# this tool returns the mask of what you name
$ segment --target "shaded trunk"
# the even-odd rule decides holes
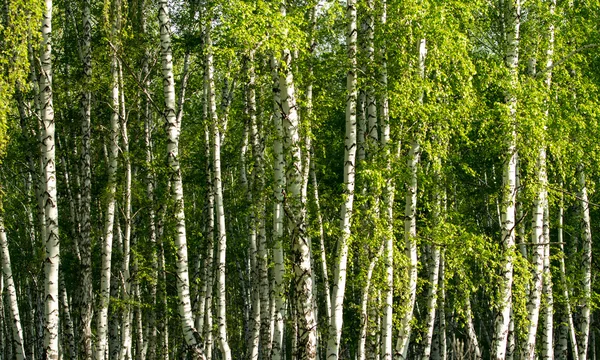
[[[592,243],[591,225],[585,173],[583,165],[578,165],[578,176],[579,194],[578,198],[580,202],[583,233],[582,252],[582,277],[580,281],[581,287],[581,310],[579,320],[579,329],[580,337],[578,342],[579,356],[579,360],[585,360],[587,356],[589,340],[590,323],[591,279]]]
[[[24,342],[22,326],[18,306],[16,289],[13,278],[10,257],[9,253],[7,237],[4,225],[2,204],[0,202],[0,258],[2,262],[2,277],[6,283],[6,287],[8,298],[8,307],[10,315],[10,320],[12,332],[12,345],[15,350],[15,358],[18,360],[25,360],[25,355]]]
[[[221,170],[221,140],[223,135],[219,129],[219,124],[216,107],[212,45],[210,35],[211,30],[207,28],[206,35],[206,44],[207,48],[206,65],[207,77],[209,114],[212,128],[213,154],[213,165],[215,200],[215,207],[217,226],[217,264],[216,262],[217,276],[216,305],[218,324],[218,339],[224,360],[231,360],[231,352],[228,341],[227,334],[226,318],[227,314],[226,305],[226,280],[225,276],[226,258],[226,247],[227,241],[223,197]]]
[[[341,235],[336,249],[337,261],[335,265],[334,273],[332,299],[332,314],[328,333],[327,360],[337,360],[339,356],[343,317],[348,254],[349,250],[348,242],[351,234],[351,220],[353,208],[355,181],[356,136],[357,62],[356,58],[357,34],[357,5],[355,0],[347,0],[346,19],[347,23],[346,38],[347,54],[349,62],[349,66],[346,79],[347,83],[346,120],[344,163],[344,200],[341,210]]]

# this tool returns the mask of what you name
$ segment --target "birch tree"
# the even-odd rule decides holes
[[[82,53],[84,81],[84,90],[82,94],[82,115],[81,130],[82,138],[81,167],[82,177],[80,218],[81,224],[80,241],[82,276],[82,314],[81,318],[82,324],[82,348],[84,356],[88,359],[92,358],[92,327],[93,297],[91,239],[91,188],[92,184],[91,163],[91,83],[92,77],[91,40],[91,1],[85,0],[83,4],[83,16]]]
[[[6,233],[4,225],[2,204],[0,202],[0,242],[2,266],[2,277],[6,283],[6,287],[8,296],[9,310],[11,316],[10,319],[12,331],[12,345],[15,350],[15,356],[17,360],[21,360],[26,358],[25,355],[23,332],[17,299],[17,295],[13,277]]]
[[[506,32],[505,64],[509,74],[509,88],[505,95],[505,101],[507,105],[507,119],[506,148],[504,157],[502,203],[501,218],[502,222],[501,226],[502,234],[501,243],[505,258],[502,268],[502,278],[499,290],[499,302],[495,319],[491,355],[493,360],[505,358],[508,328],[510,321],[511,301],[513,277],[513,256],[515,241],[514,227],[515,223],[515,200],[516,164],[516,116],[517,100],[516,89],[518,85],[519,41],[521,10],[521,0],[509,0],[506,6],[506,12],[503,17],[504,21],[503,26]]]
[[[112,110],[110,126],[110,143],[108,155],[108,175],[106,209],[103,238],[102,253],[101,290],[98,321],[98,337],[95,355],[95,360],[103,360],[108,358],[108,346],[107,342],[108,334],[108,311],[111,293],[111,270],[114,230],[114,224],[116,201],[116,178],[118,163],[118,157],[120,122],[119,117],[120,103],[117,49],[118,49],[118,36],[121,24],[120,15],[120,1],[116,0],[111,3],[111,16],[113,23],[111,29],[111,40],[113,43],[113,53],[111,59],[111,104]]]
[[[48,359],[54,360],[59,358],[58,333],[59,297],[58,288],[58,279],[60,252],[58,213],[57,184],[55,153],[55,126],[52,83],[52,0],[45,0],[45,8],[43,12],[42,29],[42,53],[40,57],[41,69],[40,84],[39,88],[40,92],[41,115],[42,127],[41,131],[42,147],[42,158],[44,189],[45,223],[45,245],[46,249],[45,270],[45,317],[44,350]]]
[[[176,230],[175,243],[177,254],[177,286],[179,301],[179,312],[181,319],[181,324],[185,340],[190,349],[192,355],[195,359],[199,359],[203,356],[200,346],[200,337],[194,326],[192,315],[189,290],[188,258],[183,189],[179,159],[179,137],[181,130],[181,119],[177,119],[175,105],[175,82],[173,72],[173,59],[171,45],[171,26],[168,1],[160,1],[159,6],[160,40],[163,84],[165,103],[164,115],[167,132],[167,145],[168,177],[173,189],[171,195],[175,208]]]
[[[212,24],[209,24],[206,33],[206,69],[207,73],[206,78],[207,83],[208,107],[211,124],[213,151],[212,155],[214,180],[215,204],[215,215],[217,227],[217,260],[216,264],[217,278],[216,303],[216,309],[218,321],[218,339],[222,354],[225,360],[231,360],[231,351],[228,341],[227,336],[226,285],[225,269],[226,263],[226,248],[227,242],[225,218],[223,198],[221,164],[221,140],[224,135],[220,130],[220,126],[217,113],[214,75],[212,46],[210,34]]]
[[[341,210],[341,235],[338,242],[336,252],[337,256],[334,271],[332,298],[332,314],[328,333],[327,352],[327,359],[337,360],[339,356],[340,343],[342,327],[348,255],[351,230],[350,226],[353,209],[355,177],[356,142],[356,110],[357,88],[357,62],[356,58],[357,48],[357,5],[355,0],[348,0],[346,8],[346,41],[348,64],[346,83],[347,98],[346,103],[346,129],[344,145],[344,199]]]
[[[421,152],[419,140],[415,137],[411,142],[407,163],[409,169],[410,175],[409,181],[406,185],[406,191],[404,230],[405,244],[406,254],[409,260],[408,271],[409,282],[408,285],[408,303],[401,316],[401,325],[396,346],[396,354],[402,359],[406,359],[408,355],[408,347],[411,335],[411,325],[416,297],[417,275],[417,252],[416,237],[417,185],[417,170]],[[421,39],[419,45],[419,74],[422,79],[425,77],[425,63],[427,51],[425,39]],[[422,92],[418,101],[423,104],[423,95]]]

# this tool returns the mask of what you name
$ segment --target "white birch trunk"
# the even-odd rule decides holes
[[[257,275],[259,279],[259,288],[255,289],[260,295],[260,359],[270,359],[272,347],[270,295],[268,266],[269,265],[266,230],[265,197],[264,192],[265,188],[264,153],[264,143],[262,131],[264,127],[263,122],[263,116],[262,111],[259,115],[257,120],[256,111],[256,99],[254,57],[254,51],[252,51],[250,58],[248,93],[248,112],[250,116],[252,147],[252,151],[255,164],[254,169],[253,184],[256,197],[253,211],[255,220],[258,224],[257,229]]]
[[[431,348],[433,337],[434,326],[435,322],[438,292],[438,287],[440,263],[440,250],[438,246],[433,245],[430,262],[429,279],[429,286],[427,297],[426,318],[425,323],[426,327],[424,341],[424,350],[421,358],[424,360],[429,360],[431,353]],[[438,220],[440,219],[438,214]]]
[[[219,131],[219,124],[216,107],[216,97],[215,93],[212,45],[210,35],[210,29],[207,29],[206,42],[207,49],[206,64],[208,92],[208,100],[209,114],[212,128],[213,154],[213,164],[215,199],[215,207],[217,226],[217,273],[217,294],[216,304],[218,324],[218,339],[222,354],[224,360],[231,360],[231,352],[228,341],[227,335],[226,316],[227,318],[226,303],[225,271],[226,263],[226,247],[227,241],[223,197],[221,170],[221,136],[225,136]]]
[[[101,272],[100,301],[98,316],[97,342],[95,356],[95,360],[104,360],[108,358],[108,346],[107,342],[108,334],[108,311],[111,293],[111,269],[113,245],[116,185],[116,175],[118,164],[119,132],[119,127],[120,123],[119,118],[120,100],[119,89],[117,49],[117,38],[120,27],[120,1],[118,0],[112,2],[112,17],[113,23],[112,27],[111,40],[114,44],[111,67],[112,94],[112,112],[111,119],[108,158],[108,172],[106,210],[104,221],[104,229],[102,249]]]
[[[282,239],[283,235],[283,195],[285,184],[285,179],[284,175],[285,163],[283,152],[283,125],[280,108],[281,102],[278,69],[278,63],[273,55],[271,58],[271,66],[273,78],[273,93],[274,107],[273,118],[275,130],[275,135],[273,147],[274,157],[274,196],[275,198],[273,212],[273,260],[274,264],[273,273],[273,290],[274,306],[273,321],[274,325],[273,334],[272,360],[280,360],[284,357],[283,348],[283,342],[284,320],[286,309],[284,298],[284,275],[285,271]]]
[[[590,322],[591,280],[592,242],[591,225],[589,211],[589,206],[585,174],[583,165],[578,166],[578,175],[579,195],[582,217],[583,236],[582,249],[582,270],[583,274],[581,282],[582,291],[581,308],[579,328],[580,338],[578,342],[579,360],[586,360],[589,342]]]
[[[4,326],[5,326],[4,303],[4,284],[3,275],[0,275],[0,340],[2,345],[0,347],[0,358],[5,359],[5,352],[9,346],[6,346],[9,337],[7,333],[5,337]],[[33,327],[33,322],[32,325]]]
[[[67,350],[67,358],[73,360],[77,360],[77,355],[75,342],[74,325],[71,313],[69,302],[65,285],[64,280],[61,274],[60,279],[60,284],[61,288],[60,295],[60,300],[62,308],[63,318],[62,323],[64,342],[64,346]]]
[[[367,156],[371,157],[375,154],[379,144],[378,128],[377,123],[377,113],[376,98],[374,92],[374,85],[375,79],[368,79],[365,94],[366,106],[367,124],[366,143],[368,155]],[[375,49],[374,48],[374,32],[375,28],[374,15],[374,7],[373,0],[367,0],[366,3],[367,8],[366,10],[367,14],[365,23],[366,29],[366,40],[367,74],[373,71]]]
[[[385,277],[384,297],[385,301],[383,311],[382,332],[381,336],[382,340],[381,355],[382,353],[382,360],[392,360],[393,301],[393,293],[394,249],[394,225],[393,210],[395,190],[395,181],[389,177],[388,178],[383,195],[384,214],[386,221],[385,247],[384,251]],[[389,110],[387,88],[388,81],[387,68],[387,50],[384,38],[380,53],[380,63],[382,94],[379,102],[380,110],[381,134],[381,147],[383,148],[386,165],[386,171],[391,172],[391,162],[390,135]],[[382,29],[386,30],[387,18],[387,1],[383,0],[380,20]]]
[[[543,291],[545,300],[543,312],[542,353],[542,360],[550,360],[554,359],[554,347],[553,338],[554,334],[553,321],[553,306],[552,279],[550,259],[549,210],[548,200],[546,199],[544,210],[544,226],[543,230],[544,236],[544,244]],[[546,69],[551,68],[553,64],[554,44],[555,37],[554,22],[551,20],[548,29],[548,47],[546,53]],[[545,82],[548,91],[550,90],[552,77],[552,71],[547,71]],[[551,0],[549,6],[549,12],[551,16],[555,15],[556,0]],[[545,122],[548,121],[548,105],[547,103],[544,115]],[[546,131],[546,124],[544,124],[544,134]]]
[[[10,314],[10,320],[12,332],[12,346],[14,346],[15,352],[15,358],[18,360],[25,360],[25,354],[23,333],[18,306],[16,289],[13,278],[10,257],[9,253],[7,237],[4,225],[2,204],[0,202],[0,259],[2,263],[2,277],[6,283],[6,287],[8,298],[8,307]],[[10,344],[8,341],[6,344]]]
[[[305,164],[302,163],[298,110],[296,102],[294,81],[291,63],[292,55],[288,49],[284,49],[279,70],[280,95],[284,134],[284,145],[286,153],[286,179],[287,189],[284,201],[288,212],[292,249],[292,262],[293,266],[296,302],[295,306],[298,330],[298,359],[314,359],[316,355],[316,322],[312,299],[313,288],[310,249],[308,240],[306,236],[306,206],[303,188],[304,181],[303,172]],[[285,16],[285,9],[283,5],[280,12]]]
[[[438,332],[439,340],[439,360],[447,360],[447,349],[446,328],[445,305],[446,300],[445,281],[445,249],[442,249],[440,257],[440,268],[439,281],[440,285],[439,290],[440,291],[439,298],[440,296],[439,315],[438,317],[439,321],[439,328]]]
[[[325,245],[325,234],[323,226],[323,222],[320,205],[318,185],[314,163],[311,163],[312,171],[312,179],[315,203],[317,220],[319,233],[319,246],[320,258],[323,281],[323,295],[325,302],[325,310],[328,323],[330,322],[332,309],[331,306],[330,284],[327,265]]]
[[[516,177],[516,160],[517,156],[516,143],[516,114],[517,100],[516,89],[518,85],[519,37],[521,10],[521,0],[508,0],[507,11],[505,16],[508,20],[505,25],[507,42],[505,64],[508,69],[510,78],[510,89],[505,96],[509,111],[508,117],[509,131],[506,135],[506,145],[507,149],[504,161],[501,222],[502,234],[502,246],[505,256],[502,272],[502,278],[499,290],[499,303],[495,317],[491,353],[491,360],[504,360],[506,353],[508,332],[512,303],[513,261],[513,255],[515,244],[515,211],[516,193],[515,189]]]
[[[368,308],[371,288],[371,281],[374,269],[384,249],[384,244],[382,244],[378,252],[371,260],[367,269],[365,283],[362,292],[360,304],[360,319],[361,325],[359,334],[358,351],[357,349],[358,355],[357,356],[358,360],[364,360],[367,358],[365,350],[370,322],[374,320],[369,318]],[[371,351],[369,355],[373,355]]]
[[[341,234],[336,250],[337,260],[334,272],[332,300],[332,315],[328,334],[327,353],[327,360],[338,360],[339,354],[343,317],[343,310],[346,282],[347,263],[349,248],[348,243],[351,233],[351,220],[353,208],[355,181],[356,133],[357,65],[356,55],[357,49],[357,5],[355,0],[348,0],[346,11],[347,30],[346,37],[347,54],[349,61],[349,68],[347,74],[346,128],[345,138],[344,175],[344,200],[341,210]]]
[[[119,211],[115,209],[114,226],[114,236],[112,246],[112,253],[113,257],[110,286],[110,298],[115,299],[119,299],[121,292],[121,281],[120,277],[121,271],[121,260],[123,252],[122,234],[119,217]],[[121,322],[122,312],[120,308],[114,308],[109,310],[108,337],[108,347],[107,360],[119,359],[121,340]]]
[[[168,1],[160,0],[159,7],[160,39],[162,63],[163,89],[165,100],[165,110],[166,130],[168,138],[167,143],[168,171],[169,180],[172,185],[172,199],[174,203],[174,215],[176,222],[176,231],[175,244],[177,255],[177,286],[179,301],[179,312],[181,324],[185,341],[195,359],[203,358],[199,335],[194,327],[190,300],[187,243],[182,179],[179,161],[179,137],[181,130],[181,119],[177,117],[175,106],[175,83],[173,73],[173,64],[171,44],[171,27]]]
[[[43,12],[42,29],[42,53],[40,59],[41,64],[40,89],[41,118],[42,126],[41,136],[42,140],[42,154],[43,180],[45,184],[44,195],[46,235],[44,239],[46,251],[45,258],[45,316],[44,349],[47,359],[52,360],[58,359],[58,346],[59,291],[58,287],[59,283],[58,279],[60,250],[59,243],[58,212],[57,183],[55,153],[55,127],[53,103],[52,76],[53,76],[51,55],[52,51],[52,0],[45,0],[45,8]]]
[[[514,330],[515,330],[515,321],[513,313],[511,311],[511,317],[509,325],[509,330],[507,342],[506,359],[507,360],[513,360],[514,358],[515,353],[516,349],[516,342]]]
[[[122,286],[124,306],[122,316],[122,331],[120,360],[132,360],[132,313],[130,301],[131,295],[131,280],[130,269],[132,220],[131,215],[131,189],[132,173],[130,156],[129,151],[129,139],[127,129],[127,123],[125,120],[125,112],[123,109],[121,118],[122,140],[123,146],[122,150],[125,169],[124,204],[125,227],[123,241]],[[122,101],[121,108],[124,109],[123,94],[121,97]],[[123,89],[122,84],[122,73],[121,76],[121,89]]]
[[[404,223],[405,244],[406,254],[409,260],[408,271],[408,276],[409,280],[408,287],[409,298],[403,313],[401,315],[401,325],[396,346],[396,355],[403,360],[407,359],[409,345],[411,334],[411,323],[416,298],[417,276],[417,267],[418,261],[417,256],[416,233],[417,186],[417,173],[420,156],[420,144],[416,137],[412,140],[407,162],[410,175],[410,179],[406,186],[405,218]],[[419,46],[419,71],[422,79],[425,75],[426,40],[422,39]],[[420,102],[422,103],[424,95],[420,95]]]
[[[473,350],[474,354],[474,360],[482,360],[482,355],[477,336],[473,322],[473,316],[471,306],[470,297],[465,301],[467,301],[466,315],[467,334],[469,341],[469,347]]]
[[[246,194],[247,205],[250,207],[247,217],[248,239],[249,246],[248,250],[250,281],[251,304],[250,327],[248,340],[249,356],[250,360],[258,360],[259,350],[261,317],[260,278],[258,273],[259,271],[257,263],[258,259],[257,234],[258,229],[257,220],[255,209],[256,205],[253,202],[252,186],[248,184],[246,164],[246,156],[248,149],[248,142],[249,134],[256,121],[254,114],[249,109],[250,105],[248,103],[247,110],[250,117],[244,127],[244,132],[242,141],[241,158],[241,182]],[[250,64],[248,69],[249,77],[249,82],[248,87],[253,86],[253,64]],[[247,93],[248,100],[252,96]]]
[[[565,312],[566,322],[563,321],[566,325],[568,333],[568,339],[570,340],[573,359],[579,359],[579,354],[577,336],[573,316],[573,312],[571,307],[570,298],[569,284],[567,283],[565,262],[564,241],[563,232],[564,196],[561,191],[561,198],[560,198],[557,241],[560,247],[561,252],[560,261],[560,276],[563,289],[563,295],[565,303]],[[567,359],[567,347],[566,343],[567,339],[566,335],[564,339],[565,342],[564,351],[560,352],[557,351],[557,356]],[[561,190],[562,188],[562,182],[561,184]]]
[[[205,126],[205,151],[207,162],[206,170],[207,176],[207,230],[206,235],[207,243],[205,267],[205,280],[207,289],[206,294],[204,319],[204,328],[205,354],[206,360],[212,360],[213,328],[213,320],[212,316],[213,302],[214,247],[214,226],[215,222],[214,199],[214,189],[211,158],[212,158],[211,148],[212,146],[209,125]],[[204,88],[208,87],[207,81]],[[207,91],[204,96],[208,96]]]
[[[533,283],[530,289],[529,302],[527,306],[528,312],[528,318],[527,339],[524,345],[523,353],[526,359],[530,360],[534,360],[536,353],[536,344],[539,316],[541,304],[541,297],[543,284],[544,258],[544,228],[544,210],[547,201],[546,196],[546,186],[547,182],[546,169],[546,151],[544,145],[539,150],[537,165],[537,177],[538,193],[535,200],[532,224],[532,246],[533,269],[532,273]]]
[[[541,360],[554,360],[554,345],[553,338],[554,334],[553,321],[553,304],[554,302],[552,290],[552,283],[550,261],[550,253],[549,216],[548,202],[546,202],[544,213],[544,242],[543,283],[543,293],[545,301],[542,310],[542,345]]]

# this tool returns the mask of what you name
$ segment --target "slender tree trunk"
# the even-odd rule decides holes
[[[246,218],[246,225],[248,233],[248,263],[250,277],[251,301],[250,330],[248,334],[247,341],[248,352],[250,360],[257,360],[259,355],[259,349],[261,318],[261,301],[260,292],[261,280],[259,276],[257,236],[258,229],[256,209],[256,205],[253,201],[253,183],[257,180],[255,171],[252,171],[251,184],[248,180],[247,158],[249,138],[253,137],[251,142],[254,146],[254,134],[250,135],[255,124],[256,119],[255,114],[255,107],[254,84],[255,80],[254,71],[254,55],[251,51],[248,57],[248,83],[246,93],[246,107],[245,111],[248,117],[244,126],[244,130],[242,138],[240,175],[242,186],[244,189],[246,197],[246,204],[249,208]],[[249,104],[252,100],[253,104]]]
[[[60,299],[63,311],[63,336],[66,338],[64,342],[64,346],[67,350],[67,359],[73,360],[77,359],[77,355],[75,342],[74,325],[73,320],[71,314],[71,309],[69,305],[69,301],[64,280],[61,274],[60,279],[61,284]]]
[[[533,264],[533,283],[530,290],[529,302],[527,306],[528,310],[528,320],[527,339],[524,345],[523,353],[526,359],[534,360],[536,353],[536,343],[537,333],[541,303],[541,299],[543,283],[544,259],[544,220],[544,210],[547,202],[546,195],[547,178],[546,173],[546,151],[544,145],[539,150],[537,165],[537,179],[539,187],[537,197],[535,201],[532,225],[532,242],[533,246],[532,250]]]
[[[515,326],[515,322],[513,313],[511,313],[511,319],[509,325],[507,344],[506,356],[506,360],[513,360],[516,350],[516,345]]]
[[[583,360],[587,359],[588,346],[589,342],[590,323],[591,280],[592,243],[591,226],[585,172],[583,165],[579,165],[578,170],[579,199],[581,208],[583,233],[582,254],[582,270],[583,274],[581,282],[582,292],[580,321],[579,328],[580,338],[578,342],[579,360]]]
[[[550,261],[550,246],[549,223],[550,222],[549,215],[548,202],[546,202],[544,213],[544,242],[543,283],[543,293],[545,301],[542,310],[542,347],[541,360],[554,360],[554,345],[553,338],[554,334],[553,321],[553,305],[554,301],[553,297]]]
[[[42,54],[40,58],[42,72],[40,79],[40,94],[42,130],[42,153],[43,177],[45,185],[44,192],[44,197],[46,232],[45,243],[46,247],[45,262],[45,318],[44,347],[47,359],[52,360],[58,359],[58,340],[59,296],[58,281],[60,249],[59,244],[58,209],[55,152],[55,127],[53,103],[52,76],[52,43],[51,39],[52,29],[52,0],[45,0],[45,8],[43,13],[42,30]]]
[[[433,333],[435,321],[437,303],[440,262],[440,250],[438,246],[433,245],[431,250],[432,250],[430,262],[429,279],[429,286],[427,297],[426,318],[425,323],[426,325],[424,343],[424,348],[422,358],[424,360],[428,360],[431,355],[431,346],[433,338]]]
[[[298,330],[298,359],[314,359],[316,355],[316,324],[312,300],[312,293],[313,289],[310,250],[305,228],[306,218],[306,209],[305,196],[302,196],[303,183],[303,166],[302,159],[299,126],[300,126],[295,94],[295,87],[291,63],[292,54],[288,49],[284,49],[279,71],[280,95],[284,134],[284,146],[286,153],[286,176],[287,192],[284,200],[287,215],[290,219],[289,223],[292,248],[292,256],[295,290],[295,306]],[[283,5],[281,11],[284,16],[286,11]]]
[[[160,0],[159,7],[160,39],[162,63],[163,89],[165,100],[165,117],[168,140],[167,142],[168,174],[172,187],[171,197],[174,203],[174,215],[176,222],[176,230],[175,245],[177,253],[177,286],[179,301],[179,312],[181,324],[185,341],[195,359],[199,359],[203,356],[200,344],[200,337],[195,328],[192,314],[189,290],[188,256],[182,178],[179,160],[179,137],[181,130],[181,119],[177,116],[175,106],[175,83],[173,73],[173,65],[171,43],[171,27],[168,1]],[[182,109],[179,110],[182,115]]]
[[[123,241],[123,259],[122,268],[123,296],[124,306],[122,316],[122,334],[120,360],[132,360],[132,326],[131,321],[132,317],[131,302],[131,294],[132,294],[130,269],[132,221],[131,216],[131,188],[132,176],[131,161],[129,151],[129,140],[127,128],[127,123],[125,119],[125,111],[122,111],[121,121],[122,137],[122,150],[125,169],[124,204],[125,227]],[[122,74],[121,77],[121,87],[123,90],[122,81]],[[124,110],[124,104],[120,107]]]
[[[254,50],[250,55],[248,93],[248,112],[250,120],[252,151],[254,160],[253,189],[255,196],[255,202],[253,205],[254,218],[257,223],[257,266],[258,288],[254,290],[260,294],[260,359],[269,359],[271,355],[272,343],[271,338],[270,325],[271,317],[269,296],[270,290],[269,285],[268,262],[267,241],[265,223],[265,196],[264,192],[265,188],[264,169],[264,144],[262,131],[263,127],[262,118],[262,112],[257,119],[256,112],[256,99],[254,57]]]
[[[115,209],[114,226],[114,236],[112,246],[112,266],[110,288],[110,298],[115,299],[115,300],[120,298],[121,290],[121,279],[120,279],[123,250],[122,234],[119,217],[119,211]],[[114,307],[107,313],[109,314],[108,347],[107,360],[119,359],[119,357],[121,346],[121,325],[122,311],[120,307]]]
[[[273,81],[273,93],[274,107],[273,118],[275,130],[275,135],[273,147],[274,159],[274,196],[275,198],[273,212],[273,260],[274,264],[273,273],[273,292],[274,304],[273,321],[274,325],[273,332],[273,337],[272,360],[280,360],[284,357],[283,348],[284,317],[286,312],[286,308],[284,298],[284,275],[285,271],[283,247],[282,239],[283,235],[283,225],[284,215],[283,208],[285,180],[284,174],[285,164],[285,160],[283,152],[283,125],[280,108],[281,104],[279,79],[278,70],[278,64],[274,55],[271,58],[271,65]]]
[[[349,250],[348,242],[351,234],[351,219],[353,211],[353,207],[355,180],[356,132],[357,64],[356,56],[357,48],[357,5],[355,0],[348,0],[346,11],[347,30],[346,39],[347,52],[350,65],[347,74],[346,130],[345,137],[344,176],[344,200],[341,210],[341,234],[336,252],[337,256],[334,273],[332,300],[332,315],[328,334],[327,353],[327,360],[337,360],[339,355],[343,316],[345,290],[346,284],[347,262]]]
[[[521,0],[509,0],[505,17],[510,20],[505,24],[507,41],[506,48],[505,64],[508,70],[510,78],[509,89],[505,96],[509,111],[508,119],[509,129],[506,135],[506,150],[504,162],[502,205],[501,219],[502,239],[501,243],[505,258],[503,262],[502,277],[499,289],[499,304],[496,310],[494,329],[491,350],[491,360],[504,360],[506,354],[508,331],[512,304],[513,258],[515,243],[515,206],[516,160],[517,156],[516,143],[517,136],[516,131],[516,114],[517,100],[516,89],[518,85],[519,43],[519,37],[521,10]]]
[[[470,298],[466,300],[467,304],[466,312],[466,316],[467,334],[469,341],[469,347],[473,349],[474,353],[474,360],[480,360],[483,358],[474,324],[473,321],[473,316],[471,306]]]
[[[162,335],[160,341],[160,352],[159,357],[160,359],[169,360],[169,318],[168,307],[166,273],[165,254],[164,226],[166,207],[163,206],[159,208],[156,230],[157,228],[158,248],[158,279],[162,284],[160,291],[160,306],[159,306],[162,317],[157,329],[157,332]],[[168,190],[170,191],[171,183],[168,181]]]
[[[553,338],[554,334],[553,321],[553,306],[552,279],[550,259],[549,210],[548,200],[546,199],[544,210],[544,226],[543,230],[544,238],[543,287],[543,292],[545,300],[543,310],[542,354],[542,360],[550,360],[554,359],[554,347]],[[548,47],[546,53],[546,68],[551,68],[553,64],[554,42],[555,37],[554,22],[551,20],[548,29]],[[545,82],[548,91],[550,91],[552,76],[552,71],[547,71]],[[551,0],[549,6],[549,12],[551,16],[555,15],[556,0]],[[544,115],[544,135],[546,131],[546,123],[548,120],[548,105],[547,103]]]
[[[206,235],[207,243],[205,269],[205,281],[207,286],[204,318],[205,316],[204,327],[205,355],[207,360],[211,360],[212,356],[213,332],[213,321],[212,317],[213,301],[214,247],[214,226],[215,222],[214,199],[214,188],[212,168],[211,140],[208,123],[205,128],[205,152],[207,160],[206,170],[207,178],[207,226]],[[206,81],[205,87],[206,89],[208,84]],[[205,96],[208,96],[207,92],[205,90]]]
[[[329,288],[330,284],[327,265],[325,245],[325,235],[319,197],[318,185],[314,163],[311,163],[312,173],[312,178],[317,220],[319,233],[319,247],[321,267],[323,279],[323,295],[325,302],[325,309],[327,321],[329,322],[331,318],[331,311],[332,313],[330,290]]]
[[[447,350],[446,327],[446,323],[445,306],[446,302],[445,279],[445,249],[442,248],[440,258],[439,289],[440,293],[439,294],[440,301],[439,308],[439,328],[438,332],[439,336],[439,360],[447,360]]]
[[[231,351],[228,343],[226,321],[226,289],[225,285],[226,249],[227,244],[223,196],[221,169],[221,135],[219,123],[216,110],[216,97],[215,92],[212,46],[210,34],[210,29],[207,29],[206,42],[207,49],[206,66],[207,75],[209,114],[211,122],[213,139],[213,162],[214,184],[216,205],[215,209],[217,224],[217,247],[218,251],[217,258],[217,299],[216,303],[218,323],[218,339],[222,354],[224,360],[231,360]]]
[[[118,164],[119,132],[119,115],[120,103],[119,86],[117,48],[117,37],[120,30],[120,1],[116,0],[112,2],[112,17],[113,21],[111,39],[114,45],[111,66],[112,94],[112,109],[110,133],[110,147],[108,155],[108,172],[106,214],[104,220],[104,242],[102,246],[100,301],[98,319],[98,337],[95,356],[95,360],[104,360],[108,358],[107,350],[109,350],[107,345],[108,329],[108,312],[111,293],[111,269],[113,245],[116,185],[116,175]]]
[[[2,276],[6,283],[10,316],[10,320],[12,331],[12,345],[15,350],[15,358],[18,360],[25,360],[25,355],[24,342],[22,326],[18,306],[16,289],[13,278],[10,257],[9,253],[7,237],[4,225],[2,204],[0,201],[0,246],[1,254],[0,259],[2,263]],[[8,341],[6,344],[10,344]]]
[[[393,306],[394,258],[394,219],[393,215],[395,188],[395,184],[393,177],[389,176],[384,188],[383,201],[386,224],[384,257],[385,271],[385,278],[384,297],[385,301],[383,311],[382,334],[382,349],[381,347],[382,360],[392,360],[393,310]],[[381,137],[381,146],[384,152],[386,167],[386,172],[391,172],[392,168],[392,153],[390,147],[390,135],[389,110],[387,87],[388,83],[387,64],[387,47],[384,36],[384,40],[380,52],[380,65],[382,93],[379,103],[380,107]],[[383,0],[381,6],[381,17],[380,19],[381,27],[385,32],[387,21],[387,1]]]
[[[566,327],[568,332],[568,340],[570,340],[573,359],[579,359],[579,354],[577,337],[570,300],[569,284],[567,283],[565,261],[563,229],[564,199],[563,193],[561,192],[557,233],[557,241],[560,247],[561,252],[560,261],[560,268],[561,284],[563,288],[563,296],[565,304],[565,313],[566,321],[562,321],[563,325],[561,327]],[[567,335],[565,335],[564,340],[565,345],[560,347],[564,349],[563,351],[557,351],[557,356],[567,359]],[[563,337],[559,337],[559,344],[563,343],[560,340]],[[561,190],[562,188],[562,182],[561,184]]]
[[[242,149],[242,183],[245,188],[248,206],[250,206],[250,210],[247,216],[249,236],[249,246],[248,253],[251,282],[249,285],[251,289],[251,304],[250,327],[250,332],[248,341],[249,355],[250,360],[258,360],[260,335],[261,313],[260,284],[261,280],[259,276],[258,261],[257,233],[258,229],[257,219],[254,207],[257,206],[253,202],[252,190],[248,183],[246,176],[245,158],[248,146],[248,137],[250,128],[255,125],[250,123],[256,119],[250,119],[245,127]]]
[[[384,249],[384,244],[382,244],[378,252],[371,260],[367,269],[365,283],[362,293],[360,303],[360,319],[361,325],[359,334],[358,351],[358,360],[365,360],[367,357],[365,350],[370,322],[374,320],[369,318],[368,308],[371,288],[371,281],[374,269]],[[370,351],[369,355],[373,355]]]
[[[7,348],[6,344],[9,343],[8,338],[9,338],[8,334],[5,334],[4,328],[5,324],[4,305],[4,278],[3,273],[0,276],[0,338],[2,345],[0,348],[0,357],[4,357],[1,359],[9,359],[6,355]],[[33,327],[33,321],[32,324]]]
[[[416,223],[417,197],[417,172],[420,159],[420,144],[416,137],[412,140],[407,162],[410,174],[410,179],[406,186],[407,190],[406,195],[404,228],[406,254],[409,260],[408,271],[409,284],[408,285],[409,298],[408,303],[404,311],[401,315],[401,325],[396,347],[396,354],[401,360],[407,359],[412,326],[411,325],[416,297],[417,275],[417,266]],[[419,70],[422,78],[424,78],[425,72],[425,60],[427,51],[426,46],[426,39],[421,39],[419,49]],[[420,95],[420,102],[422,103],[424,95]]]

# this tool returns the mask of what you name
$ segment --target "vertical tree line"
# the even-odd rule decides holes
[[[0,359],[250,359],[363,359],[595,359],[600,349],[598,338],[597,225],[600,209],[596,186],[599,176],[599,108],[598,3],[552,0],[436,1],[390,0],[304,1],[104,0],[51,1],[4,0],[0,14]]]

